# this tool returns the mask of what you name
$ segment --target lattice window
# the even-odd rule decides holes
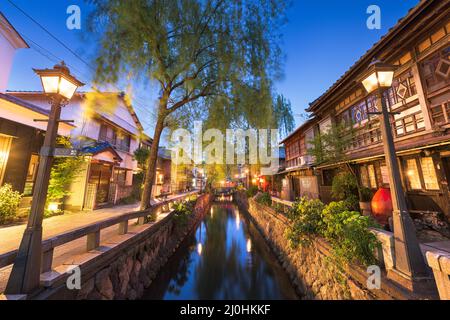
[[[360,123],[366,120],[367,120],[367,108],[366,101],[364,100],[352,107],[351,108],[352,121],[355,123]]]
[[[440,124],[444,124],[450,122],[450,104],[449,102],[445,102],[443,103],[430,106],[431,115],[433,122],[435,125]]]
[[[426,190],[440,190],[439,185],[434,164],[432,157],[425,157],[421,158],[421,167],[422,171]]]
[[[429,93],[434,92],[447,86],[450,85],[450,73],[449,69],[450,65],[450,47],[447,47],[424,61],[421,65],[421,68],[426,88]]]
[[[405,100],[417,94],[417,91],[414,78],[412,72],[408,71],[400,76],[394,80],[391,88],[387,92],[385,96],[386,100],[388,101],[388,105],[393,106],[399,103],[405,103]]]
[[[417,163],[415,158],[411,158],[413,159],[407,159],[405,165],[406,176],[410,189],[414,190],[418,190],[422,189],[422,186],[418,169]]]

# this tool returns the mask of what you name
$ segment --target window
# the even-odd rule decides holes
[[[366,168],[368,169],[369,181],[370,188],[377,188],[377,182],[376,178],[375,169],[374,165],[370,165]]]
[[[370,113],[374,113],[379,111],[378,106],[378,100],[379,100],[377,96],[375,95],[371,95],[366,99],[368,111]]]
[[[100,142],[101,141],[109,142],[111,145],[115,145],[116,143],[116,133],[114,129],[110,126],[106,124],[101,124],[99,138]]]
[[[405,100],[417,94],[417,91],[415,83],[414,77],[411,71],[407,71],[393,81],[392,87],[387,90],[386,98],[389,106],[393,106],[401,103],[405,103]]]
[[[367,120],[367,110],[366,101],[364,100],[362,101],[351,108],[352,121],[355,123],[360,123],[366,120]]]
[[[406,176],[409,186],[411,190],[421,190],[422,188],[416,159],[412,158],[413,159],[407,159],[405,165]]]
[[[421,167],[423,175],[425,185],[425,189],[430,190],[440,190],[439,185],[432,157],[425,157],[421,158]]]
[[[423,41],[418,45],[418,51],[421,53],[427,49],[433,44],[444,38],[447,33],[448,35],[449,30],[448,29],[448,23],[446,28],[442,27],[442,28],[438,30],[433,34],[429,37]]]
[[[429,93],[434,92],[447,86],[450,84],[450,46],[438,52],[429,58],[427,58],[421,65],[421,69],[427,91]]]
[[[435,124],[444,124],[450,121],[450,104],[449,102],[445,102],[443,103],[438,103],[430,106],[431,115],[433,120],[434,125]]]
[[[121,136],[117,138],[117,143],[116,145],[118,149],[122,151],[129,152],[130,148],[131,136],[127,134],[122,134]]]
[[[2,183],[6,168],[6,167],[9,157],[10,150],[12,142],[12,138],[8,136],[5,136],[1,135],[0,138],[0,184]]]
[[[300,155],[303,156],[307,154],[306,144],[305,137],[302,137],[300,141]]]
[[[401,136],[412,133],[424,129],[425,127],[423,116],[419,106],[417,105],[418,111],[413,111],[417,108],[411,108],[400,114],[395,116],[395,128],[397,136]],[[411,112],[416,112],[412,114]]]
[[[129,152],[130,150],[131,137],[129,134],[121,132],[118,133],[115,128],[107,124],[103,123],[100,128],[99,139],[101,141],[107,142],[118,149],[122,151]]]
[[[115,173],[116,175],[116,183],[121,186],[125,186],[126,182],[126,177],[127,171],[123,169],[116,169]]]
[[[380,170],[382,179],[382,183],[385,184],[390,184],[390,181],[388,169],[386,165],[382,165],[381,167],[380,165]]]
[[[24,191],[24,195],[27,196],[31,196],[33,193],[33,187],[36,179],[36,175],[38,167],[39,161],[39,156],[36,154],[32,154],[30,160],[27,173]]]

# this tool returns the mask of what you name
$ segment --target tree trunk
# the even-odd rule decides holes
[[[357,187],[359,200],[361,202],[363,201],[361,189],[362,189],[358,175],[356,173],[349,162],[346,162],[347,169],[348,169],[350,173],[354,176]]]
[[[142,193],[140,208],[141,210],[145,210],[150,207],[150,203],[155,177],[156,172],[157,160],[159,145],[161,135],[164,128],[164,122],[165,116],[161,113],[159,113],[156,125],[152,143],[149,157],[147,161],[146,171],[145,176],[144,183],[144,187]]]

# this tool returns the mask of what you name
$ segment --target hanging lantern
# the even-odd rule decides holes
[[[372,213],[373,216],[377,222],[384,226],[388,225],[388,220],[392,215],[393,208],[391,194],[390,189],[386,188],[380,188],[375,194],[373,198],[371,203]]]

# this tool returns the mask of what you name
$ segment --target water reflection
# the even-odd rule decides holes
[[[262,238],[253,225],[247,219],[246,215],[240,213],[238,209],[232,204],[221,204],[213,207],[209,215],[203,220],[194,233],[190,235],[153,282],[151,286],[147,291],[144,299],[296,299],[296,296],[284,271],[279,265]]]

